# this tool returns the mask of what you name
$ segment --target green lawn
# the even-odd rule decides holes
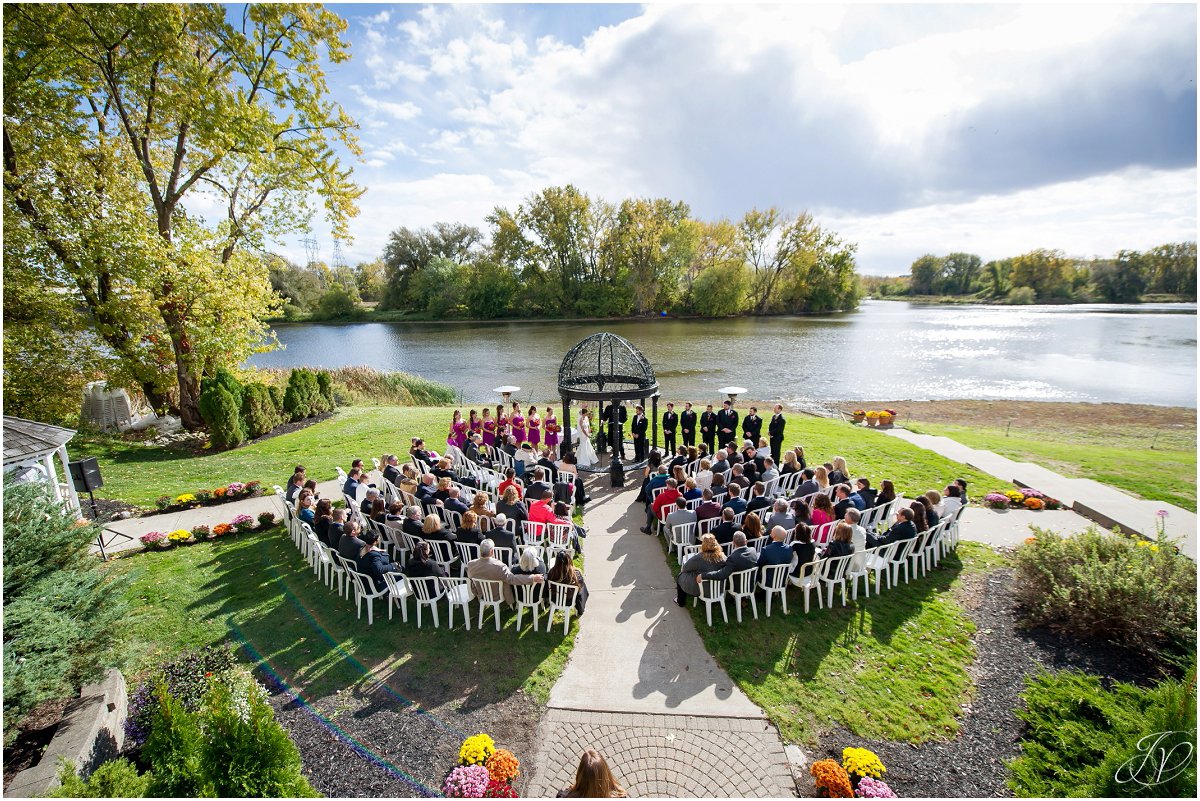
[[[410,622],[388,621],[386,604],[377,600],[374,627],[356,618],[353,601],[340,598],[315,577],[281,528],[274,531],[133,556],[109,563],[108,569],[133,576],[127,597],[133,610],[125,641],[114,643],[131,676],[189,648],[234,639],[312,701],[361,684],[383,682],[396,693],[427,708],[462,697],[475,706],[502,700],[521,688],[543,704],[565,665],[579,624],[573,618],[570,636],[564,640],[560,621],[552,633],[533,632],[527,615],[520,636],[515,631],[515,614],[502,614],[503,629],[496,633],[489,611],[483,631],[465,631],[457,614],[453,631],[446,628],[445,604],[441,604],[442,628],[434,629],[427,612],[423,629],[416,628],[414,603],[409,605]]]
[[[1197,509],[1196,479],[1197,471],[1194,432],[1172,432],[1155,443],[1153,431],[1076,430],[1071,432],[1033,431],[1023,430],[1022,435],[1006,437],[1004,428],[979,426],[967,427],[920,422],[905,424],[912,431],[949,437],[970,447],[986,449],[1016,460],[1033,462],[1071,477],[1083,477],[1116,487],[1149,500],[1161,500],[1192,511]],[[971,494],[980,497],[988,490],[981,486]],[[993,481],[986,488],[999,488],[1004,482]]]
[[[748,604],[744,604],[742,625],[717,622],[709,629],[702,605],[692,610],[696,627],[711,654],[753,702],[762,707],[786,741],[814,746],[821,732],[840,725],[862,738],[901,740],[915,743],[953,738],[962,706],[972,698],[973,687],[967,670],[976,658],[971,636],[976,629],[955,597],[963,576],[998,566],[1004,559],[986,546],[963,542],[930,573],[888,592],[841,607],[840,594],[835,593],[834,609],[819,610],[814,590],[809,615],[804,615],[802,597],[790,590],[788,616],[774,604],[771,618],[753,619]]]
[[[284,484],[296,464],[305,464],[310,476],[332,478],[337,464],[347,469],[352,459],[377,457],[386,452],[406,453],[412,436],[422,436],[436,451],[443,443],[453,408],[375,407],[356,406],[339,409],[334,418],[302,430],[246,445],[233,451],[195,455],[146,446],[109,436],[78,437],[71,445],[73,457],[98,456],[105,483],[98,496],[116,498],[150,508],[159,495],[176,495],[196,489],[212,488],[231,481],[261,480],[265,485]],[[810,464],[826,461],[839,454],[847,459],[852,473],[869,477],[875,487],[882,478],[891,478],[905,495],[943,487],[956,477],[966,478],[974,486],[994,484],[995,480],[975,470],[886,435],[839,421],[789,414],[786,445],[803,444]]]

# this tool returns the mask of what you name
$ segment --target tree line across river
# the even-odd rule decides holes
[[[867,276],[862,278],[864,292],[877,297],[900,296],[969,296],[982,301],[1024,304],[1044,301],[1134,303],[1158,298],[1196,300],[1196,242],[1162,244],[1146,251],[1122,250],[1108,258],[1077,259],[1066,256],[1062,251],[1039,249],[1017,256],[983,263],[978,255],[958,252],[944,256],[924,255],[912,262],[909,275],[892,277]]]

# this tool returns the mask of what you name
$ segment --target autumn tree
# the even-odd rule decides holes
[[[76,5],[22,4],[8,7],[4,16],[4,188],[6,252],[10,235],[19,239],[26,269],[41,271],[46,284],[67,287],[86,312],[90,325],[157,409],[174,408],[189,429],[202,424],[197,404],[201,377],[223,364],[236,364],[260,346],[267,332],[263,318],[279,309],[265,261],[249,254],[275,235],[307,229],[313,216],[312,199],[322,201],[335,236],[343,237],[361,191],[351,182],[335,146],[357,153],[352,121],[328,95],[322,63],[346,61],[345,21],[317,6],[302,4],[246,5],[230,16],[217,4]],[[220,210],[209,220],[196,212],[200,208]]]
[[[1074,265],[1061,251],[1042,249],[1038,249],[1016,257],[1012,259],[1009,279],[1013,288],[1028,287],[1034,291],[1037,299],[1041,300],[1053,297],[1065,298],[1070,296],[1074,274]]]
[[[910,268],[910,293],[914,295],[931,295],[935,293],[943,278],[944,268],[944,260],[932,254],[926,254],[914,260]]]
[[[400,227],[391,233],[383,255],[385,269],[385,288],[381,307],[387,309],[405,309],[413,305],[412,284],[418,275],[437,258],[456,263],[465,263],[475,254],[482,240],[482,234],[478,228],[460,223],[439,222],[430,227],[415,229]]]

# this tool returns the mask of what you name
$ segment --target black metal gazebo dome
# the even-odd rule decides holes
[[[613,333],[601,332],[590,336],[576,344],[565,356],[560,366],[558,380],[560,396],[567,399],[602,401],[644,399],[657,393],[659,387],[654,370],[642,353],[629,341]]]
[[[575,345],[564,357],[559,369],[558,386],[563,403],[564,434],[562,453],[571,452],[570,404],[572,400],[597,402],[597,421],[604,425],[604,404],[614,405],[626,400],[639,400],[644,408],[649,398],[652,405],[650,419],[653,430],[651,442],[657,444],[657,403],[659,396],[659,385],[653,368],[643,354],[625,338],[608,332],[600,332],[587,337]],[[620,456],[623,435],[620,423],[610,426],[613,459],[610,465],[614,487],[623,485],[623,469]]]

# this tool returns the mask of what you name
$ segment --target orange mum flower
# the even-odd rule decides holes
[[[519,762],[513,753],[505,749],[497,749],[487,761],[486,766],[491,778],[498,782],[509,782],[519,775]]]
[[[842,766],[832,759],[827,759],[814,762],[810,769],[810,773],[815,777],[816,785],[819,795],[832,798],[854,798],[854,793],[849,776]]]

